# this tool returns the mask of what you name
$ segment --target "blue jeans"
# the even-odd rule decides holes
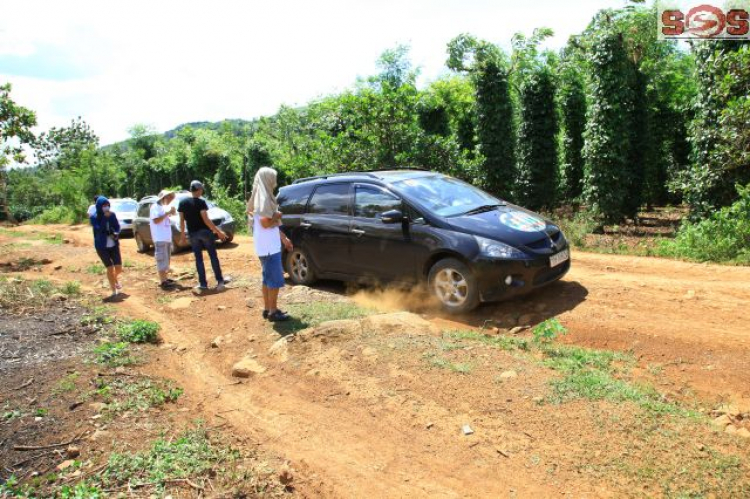
[[[272,255],[259,257],[262,268],[262,282],[264,286],[273,289],[279,289],[285,286],[284,273],[282,262],[281,251]]]
[[[204,288],[208,288],[207,283],[204,263],[203,258],[203,250],[205,249],[208,253],[217,283],[223,283],[223,278],[217,253],[214,234],[209,230],[203,229],[189,235],[190,243],[194,254],[197,273],[198,273],[199,285]]]

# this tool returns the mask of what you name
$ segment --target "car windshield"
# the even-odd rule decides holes
[[[434,175],[398,181],[392,184],[394,188],[409,197],[418,201],[432,212],[443,217],[457,216],[484,206],[502,204],[500,200],[471,185],[456,179],[440,175]]]
[[[133,201],[121,200],[110,201],[110,206],[112,211],[117,212],[135,212],[137,209],[137,202]]]

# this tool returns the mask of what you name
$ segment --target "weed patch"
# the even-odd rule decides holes
[[[117,413],[131,410],[144,411],[154,407],[160,407],[168,403],[176,402],[183,393],[183,389],[174,386],[172,382],[164,380],[141,379],[134,381],[122,379],[107,380],[99,377],[96,383],[96,389],[88,395],[98,397],[108,404],[107,411],[113,413]]]
[[[52,393],[56,395],[60,394],[74,391],[76,388],[76,382],[79,377],[80,376],[78,372],[74,372],[65,376],[64,378],[60,380],[54,388]]]
[[[158,491],[162,491],[169,481],[184,479],[196,480],[202,477],[207,478],[221,466],[233,462],[241,457],[240,453],[233,449],[213,445],[209,438],[207,431],[202,428],[187,432],[174,439],[158,439],[147,451],[132,453],[115,453],[110,456],[106,470],[101,476],[107,483],[131,487],[154,486]]]
[[[119,342],[115,343],[107,341],[93,348],[94,362],[98,364],[110,367],[118,367],[136,364],[136,359],[130,352],[128,343],[124,342]]]
[[[160,329],[160,325],[156,322],[144,320],[134,320],[117,325],[117,334],[122,341],[133,343],[158,343],[158,333]]]
[[[467,363],[455,363],[445,358],[439,357],[434,354],[428,354],[424,356],[429,360],[430,365],[439,368],[448,370],[456,373],[463,374],[467,374],[471,373],[472,369],[471,365]]]
[[[98,262],[90,265],[85,269],[87,273],[95,275],[102,275],[105,273],[106,269],[103,264],[102,264]]]

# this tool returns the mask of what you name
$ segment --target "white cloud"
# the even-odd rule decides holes
[[[529,33],[536,27],[547,26],[557,31],[551,46],[560,47],[571,34],[581,31],[599,8],[623,5],[623,1],[556,2],[551,0],[532,3],[442,0],[396,1],[392,0],[328,1],[188,1],[70,2],[25,0],[4,5],[0,28],[0,81],[12,81],[16,100],[38,112],[40,128],[64,125],[79,114],[89,122],[106,143],[126,138],[128,126],[142,121],[164,131],[186,121],[250,118],[275,112],[281,104],[295,105],[353,85],[356,77],[374,73],[377,55],[401,42],[411,44],[413,64],[421,67],[423,80],[432,80],[444,71],[446,42],[463,31],[508,46],[511,35],[518,31]],[[80,72],[73,79],[30,77],[5,74],[2,56],[35,57],[51,47]]]

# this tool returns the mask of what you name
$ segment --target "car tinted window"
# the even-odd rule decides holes
[[[327,214],[348,214],[349,210],[349,190],[350,184],[331,184],[319,186],[315,191],[310,202],[308,213]]]
[[[292,190],[279,195],[278,202],[279,200],[280,211],[286,215],[289,214],[303,214],[310,195],[310,189],[298,189],[296,190]]]
[[[377,188],[368,186],[357,186],[355,197],[355,216],[359,217],[376,218],[382,215],[383,213],[391,210],[402,209],[402,202],[398,197]]]
[[[144,203],[140,205],[138,209],[137,216],[143,218],[149,218],[150,214],[150,208],[152,203]]]

